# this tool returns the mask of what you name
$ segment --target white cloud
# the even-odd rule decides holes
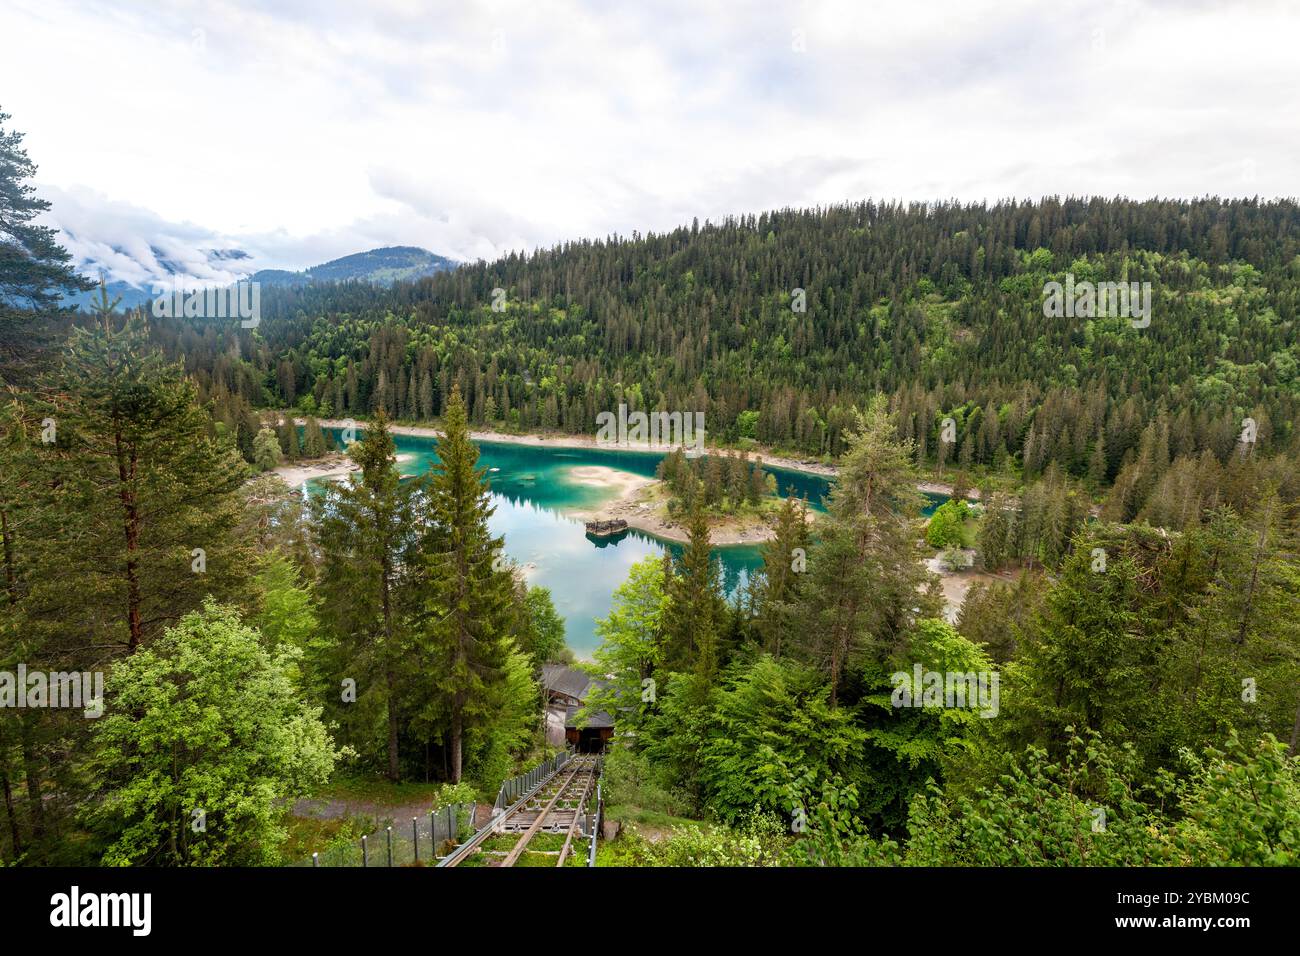
[[[1294,195],[1300,166],[1294,97],[1300,66],[1291,49],[1300,13],[1284,4],[985,0],[720,4],[707,9],[686,0],[618,6],[573,1],[428,4],[416,0],[126,3],[7,0],[0,12],[7,53],[0,66],[1,107],[13,114],[73,249],[126,272],[150,273],[154,248],[202,267],[198,250],[236,245],[256,255],[258,265],[298,268],[376,245],[413,244],[464,259],[571,239],[670,228],[689,219],[859,198],[974,199],[1051,193],[1153,195]]]

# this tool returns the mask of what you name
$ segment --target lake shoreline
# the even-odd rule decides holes
[[[545,435],[533,434],[521,435],[491,431],[472,431],[469,436],[475,441],[537,447],[655,453],[664,454],[679,446],[661,443],[632,446],[615,446],[599,443],[594,436],[578,435]],[[755,451],[750,454],[767,466],[822,477],[834,478],[838,475],[838,467],[814,461]],[[392,434],[437,439],[443,437],[442,429],[431,427],[389,424]],[[918,490],[936,494],[951,494],[953,489],[951,484],[929,480],[917,483]],[[364,427],[365,420],[339,419],[318,419],[323,428],[343,428],[349,425]],[[971,488],[966,494],[970,500],[979,500],[980,490]],[[305,419],[295,416],[295,424],[305,424]]]

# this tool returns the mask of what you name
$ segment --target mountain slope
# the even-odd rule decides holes
[[[209,252],[209,261],[234,277],[258,282],[266,286],[299,286],[315,282],[355,280],[388,286],[397,281],[409,281],[456,268],[460,263],[418,247],[396,246],[379,248],[346,256],[298,272],[278,269],[265,269],[250,274],[240,271],[235,263],[252,258],[241,250],[213,250]],[[106,284],[110,298],[121,297],[120,308],[127,309],[148,305],[155,295],[149,283],[139,285],[120,280],[111,280]],[[93,300],[97,300],[99,294],[97,290],[64,298],[64,304],[88,311]],[[189,275],[184,267],[169,260],[155,250],[157,262],[173,277]],[[93,277],[98,271],[92,263],[83,263],[80,270]],[[201,283],[196,280],[195,285],[211,285],[211,281]]]
[[[357,280],[383,284],[417,279],[455,268],[459,263],[421,248],[408,246],[384,247],[350,255],[298,272],[282,270],[262,270],[249,277],[255,281],[276,285],[291,285],[317,281],[340,281]]]

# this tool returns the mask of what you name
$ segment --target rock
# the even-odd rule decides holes
[[[619,518],[614,519],[589,521],[584,523],[587,533],[599,536],[607,536],[624,532],[629,529],[626,520]]]

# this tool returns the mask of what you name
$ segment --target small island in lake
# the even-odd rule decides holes
[[[713,545],[758,544],[772,537],[772,519],[781,506],[774,479],[762,466],[762,462],[743,453],[717,452],[690,458],[682,450],[675,450],[667,455],[657,468],[657,480],[624,474],[621,481],[613,481],[607,468],[574,469],[578,480],[619,488],[618,498],[597,512],[582,512],[572,515],[583,521],[589,538],[605,540],[635,529],[663,539],[679,542],[687,541],[686,520],[692,505],[701,506],[708,520]]]

